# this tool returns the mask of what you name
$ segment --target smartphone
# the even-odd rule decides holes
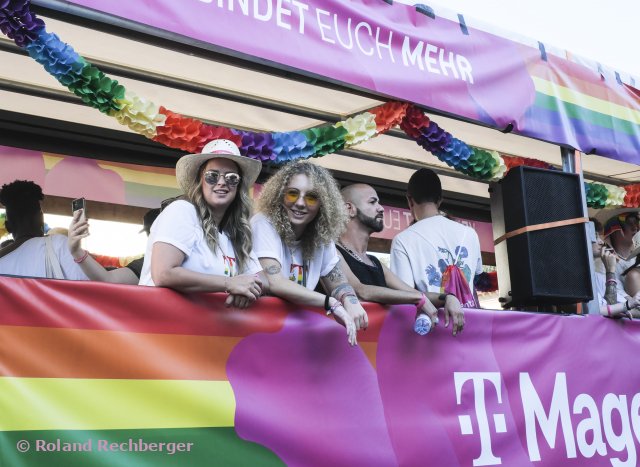
[[[74,214],[77,210],[82,209],[83,211],[82,217],[83,215],[86,219],[86,207],[85,198],[77,198],[79,199],[74,199],[72,202],[72,214]]]

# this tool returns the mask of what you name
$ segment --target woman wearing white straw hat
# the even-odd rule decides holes
[[[261,162],[241,156],[237,146],[232,141],[220,139],[210,142],[203,148],[202,153],[183,156],[176,165],[176,178],[185,195],[185,199],[175,201],[164,209],[152,226],[139,285],[152,285],[168,287],[185,292],[225,292],[229,294],[226,304],[242,308],[250,306],[262,293],[262,281],[258,275],[262,268],[252,251],[252,239],[249,221],[251,206],[248,190],[258,177],[261,169]]]

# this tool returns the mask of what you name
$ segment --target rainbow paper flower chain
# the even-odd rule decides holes
[[[0,30],[39,63],[53,76],[86,104],[112,117],[135,132],[169,147],[192,153],[199,153],[208,141],[221,138],[229,139],[239,146],[242,155],[267,163],[280,164],[291,160],[321,157],[364,142],[398,125],[415,142],[452,168],[470,177],[481,180],[499,180],[511,168],[522,165],[544,168],[554,168],[547,163],[533,159],[508,156],[468,145],[441,128],[413,104],[392,101],[332,125],[328,124],[300,131],[260,133],[209,125],[199,120],[182,116],[133,93],[106,75],[75,52],[73,48],[59,39],[57,35],[46,32],[44,22],[31,12],[29,0],[0,0]],[[615,207],[640,207],[640,183],[623,187],[596,183],[585,183],[587,205],[594,208]]]

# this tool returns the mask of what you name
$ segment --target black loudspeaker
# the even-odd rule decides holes
[[[587,243],[585,223],[571,225],[526,232],[504,240],[495,247],[500,299],[504,306],[529,306],[562,304],[591,301],[593,296],[591,281],[590,247]],[[571,173],[521,166],[513,169],[499,182],[490,187],[494,238],[498,238],[504,234],[527,226],[585,217],[579,175]]]

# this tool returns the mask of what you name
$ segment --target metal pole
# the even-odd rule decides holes
[[[569,148],[561,147],[562,165],[564,172],[575,173],[579,175],[581,194],[583,216],[588,218],[588,213],[586,201],[586,195],[584,185],[584,178],[582,168],[580,152]],[[589,232],[585,223],[586,250],[585,253],[589,255],[590,261],[588,262],[590,270],[591,284],[594,297],[591,301],[586,304],[586,312],[590,314],[600,314],[598,299],[596,295],[595,270],[593,256],[592,244],[589,240]]]

